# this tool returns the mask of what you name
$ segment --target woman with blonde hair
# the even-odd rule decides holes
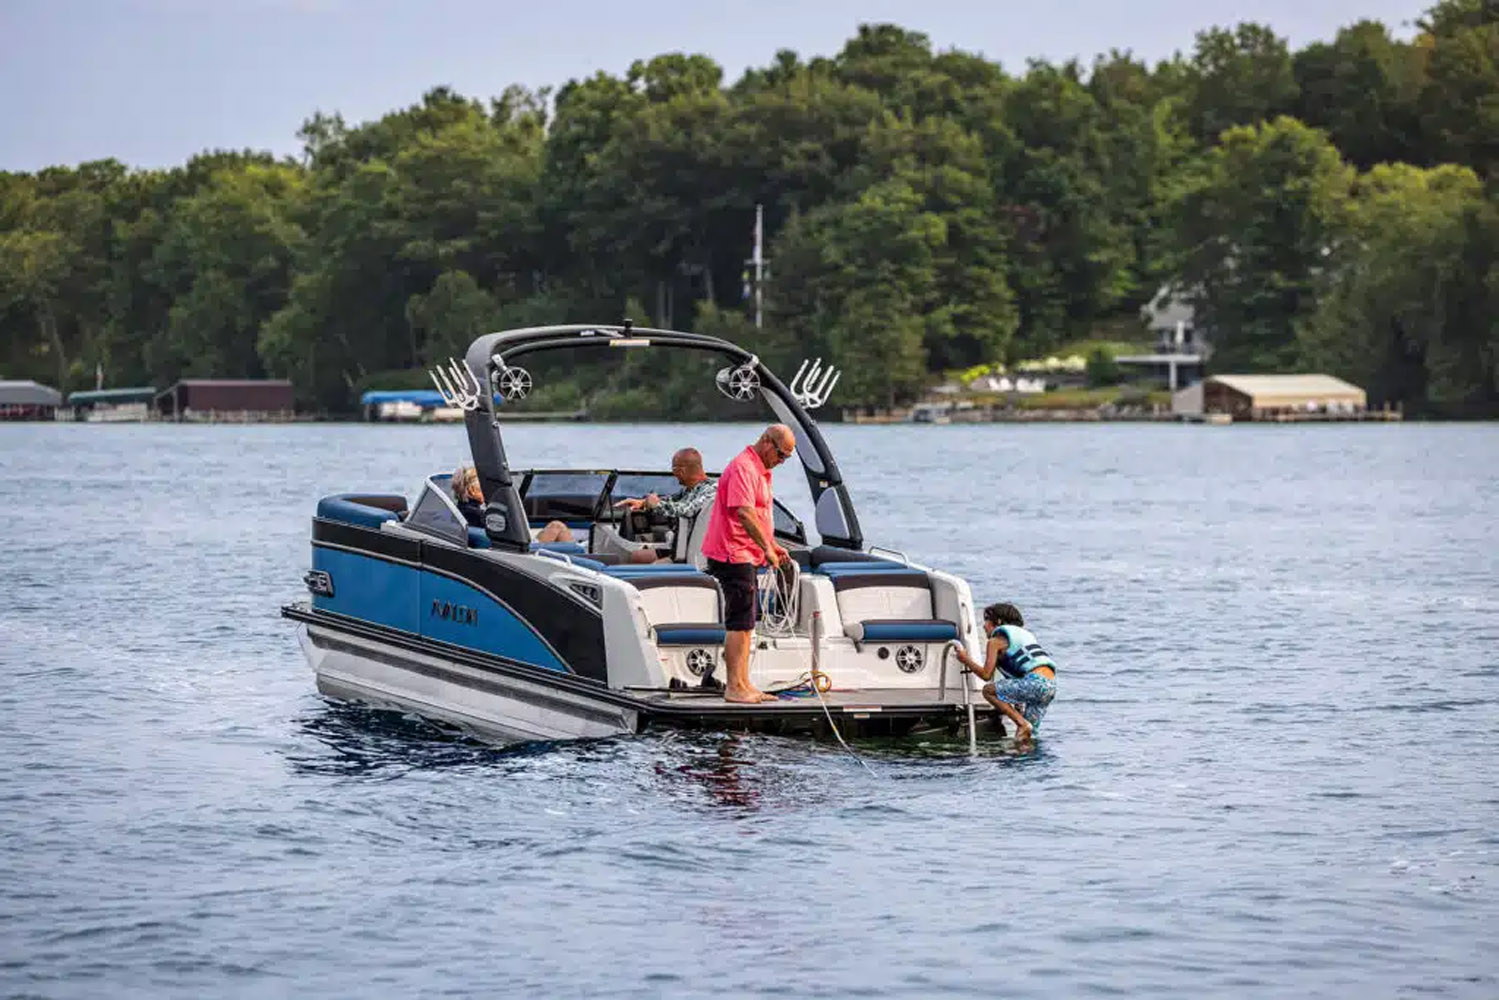
[[[469,525],[482,528],[484,524],[484,500],[476,468],[464,464],[456,470],[452,478],[452,491],[459,510]],[[573,541],[572,531],[564,522],[553,520],[542,529],[535,540],[539,542],[550,542]]]

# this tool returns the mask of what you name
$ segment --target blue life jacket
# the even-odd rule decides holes
[[[995,628],[991,634],[991,638],[1004,634],[1008,644],[1007,650],[996,662],[997,667],[1010,677],[1020,678],[1039,667],[1051,667],[1055,672],[1055,663],[1041,646],[1034,634],[1022,627],[1010,625],[1002,625]]]

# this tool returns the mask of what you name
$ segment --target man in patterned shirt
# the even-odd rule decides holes
[[[670,517],[690,517],[711,506],[715,495],[716,485],[704,472],[701,454],[695,448],[684,448],[674,453],[672,461],[672,472],[683,488],[671,497],[663,499],[653,492],[642,498],[621,500],[616,505],[632,511],[645,510],[659,510]]]

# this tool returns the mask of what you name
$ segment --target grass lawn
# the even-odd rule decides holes
[[[1170,405],[1170,392],[1163,390],[1153,390],[1146,392],[1127,386],[1108,386],[1093,388],[1064,388],[1037,394],[1017,395],[1011,404],[1020,409],[1095,409],[1106,404],[1133,405]]]

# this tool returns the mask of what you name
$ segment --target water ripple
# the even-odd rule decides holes
[[[0,426],[0,545],[9,560],[0,623],[0,715],[0,994],[23,996],[479,995],[661,997],[1498,996],[1491,929],[1499,919],[1499,804],[1490,773],[1499,753],[1499,580],[1498,428],[1483,425],[1320,428],[1049,427],[829,428],[870,536],[969,576],[980,600],[1015,599],[1062,663],[1061,692],[1035,749],[995,743],[970,761],[963,739],[856,745],[868,769],[834,745],[712,731],[500,748],[411,716],[322,699],[277,608],[299,594],[312,503],[334,490],[408,491],[421,475],[462,458],[462,433],[452,428]],[[517,461],[607,466],[627,452],[649,463],[691,442],[716,466],[742,446],[750,427],[543,427],[511,436]],[[76,494],[109,500],[87,543],[40,499]],[[806,484],[781,474],[777,488],[796,505]]]

